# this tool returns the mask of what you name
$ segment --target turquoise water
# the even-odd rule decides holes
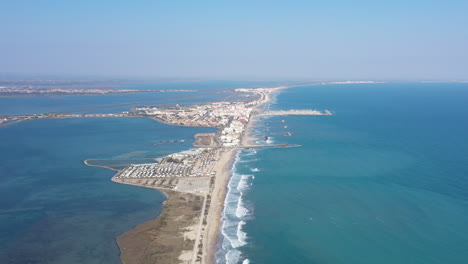
[[[168,126],[146,118],[107,118],[91,119],[36,120],[1,128],[0,137],[0,263],[65,263],[69,264],[82,263],[120,263],[118,248],[115,241],[116,236],[145,221],[154,218],[160,213],[161,203],[165,198],[159,191],[114,183],[109,180],[115,172],[99,168],[88,167],[83,164],[84,160],[90,158],[113,158],[136,151],[144,152],[141,157],[153,153],[169,151],[174,152],[189,148],[195,133],[215,131],[209,128],[189,128]],[[152,145],[162,140],[175,140],[185,140],[187,144],[164,144]]]
[[[163,196],[158,191],[113,183],[109,180],[115,172],[98,168],[88,167],[83,164],[84,159],[102,159],[127,157],[136,158],[153,158],[165,154],[190,148],[195,133],[214,132],[212,128],[189,128],[168,126],[149,119],[137,118],[91,118],[87,119],[35,120],[0,128],[0,263],[120,263],[118,248],[115,241],[116,236],[145,221],[154,218],[160,213]],[[134,85],[124,88],[149,89],[198,89],[203,91],[198,93],[184,92],[90,96],[34,97],[0,97],[0,115],[13,114],[26,114],[75,110],[120,104],[154,100],[154,104],[196,103],[217,100],[227,96],[210,90],[225,89],[267,84],[267,82],[235,82],[215,81],[208,82],[166,83]],[[86,112],[102,113],[126,111],[137,105],[98,109]],[[166,143],[170,140],[186,140],[182,143]],[[180,98],[180,96],[202,95],[202,97]]]
[[[304,145],[299,148],[251,150],[240,153],[227,201],[224,231],[227,236],[218,255],[218,263],[357,263],[361,264],[388,263],[465,263],[468,256],[468,142],[468,84],[428,84],[403,83],[399,84],[378,84],[330,85],[292,88],[279,95],[273,109],[330,109],[335,116],[297,116],[265,118],[257,127],[257,135],[269,135],[272,143],[291,143]],[[292,137],[282,136],[285,131],[292,132]]]

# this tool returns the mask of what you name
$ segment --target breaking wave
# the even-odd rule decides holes
[[[248,242],[248,236],[244,229],[247,220],[251,219],[253,215],[253,207],[249,202],[245,200],[245,194],[248,192],[252,185],[253,175],[243,174],[238,173],[236,168],[238,163],[242,162],[240,156],[248,155],[253,152],[251,150],[237,152],[235,161],[231,170],[231,178],[228,185],[228,189],[224,203],[224,209],[222,217],[222,224],[221,231],[223,238],[217,255],[216,262],[220,264],[228,264],[249,263],[249,259],[243,259],[242,253],[239,248],[246,245]]]
[[[269,138],[265,141],[266,143],[267,144],[273,144],[275,142],[273,138],[274,137],[269,136],[271,137],[267,137]]]

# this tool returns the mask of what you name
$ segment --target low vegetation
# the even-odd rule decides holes
[[[165,201],[164,208],[160,216],[155,219],[144,223],[118,237],[117,241],[121,251],[121,258],[124,264],[148,264],[146,263],[169,264],[180,263],[179,257],[182,251],[193,249],[194,241],[189,239],[184,238],[183,232],[189,227],[197,223],[201,212],[203,199],[199,196],[193,194],[165,191],[169,199]]]

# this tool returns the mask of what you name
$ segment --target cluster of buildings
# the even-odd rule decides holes
[[[130,165],[118,174],[116,178],[150,178],[173,177],[194,177],[213,176],[214,174],[212,165],[216,160],[213,155],[213,151],[205,148],[197,148],[173,154],[157,160],[157,163],[139,164]]]
[[[6,123],[14,119],[6,118],[0,118],[0,124]]]
[[[112,88],[114,87],[118,87],[122,82],[114,80],[104,81],[92,81],[56,80],[34,80],[4,79],[0,79],[0,95],[5,96],[30,96],[53,95],[100,95],[111,94],[134,93],[168,92],[195,92],[198,90],[190,90],[184,89],[172,90],[134,89],[128,89]]]
[[[108,117],[122,117],[133,116],[126,112],[121,113],[99,114],[77,114],[55,113],[47,113],[27,115],[0,116],[0,126],[2,125],[4,126],[12,124],[16,122],[31,120],[38,119],[42,119],[65,118],[85,118]]]
[[[11,124],[15,122],[23,120],[25,118],[27,118],[27,116],[1,116],[0,119],[0,125],[6,125]]]
[[[237,117],[237,119],[233,119],[228,125],[221,130],[221,134],[219,138],[220,144],[225,147],[234,147],[239,145],[240,143],[241,137],[245,129],[245,127],[248,121],[248,117]]]
[[[188,164],[169,162],[165,163],[160,163],[142,164],[132,165],[123,170],[118,176],[120,178],[144,178],[177,177],[186,177],[191,176],[192,167]]]
[[[216,102],[214,103],[184,107],[168,108],[142,107],[134,109],[137,113],[146,115],[168,124],[175,125],[191,126],[214,127],[221,128],[221,134],[218,139],[222,146],[231,147],[239,145],[241,136],[249,119],[252,110],[251,103],[250,104],[242,102]]]
[[[96,114],[54,114],[56,113],[48,114],[45,116],[48,118],[85,118],[104,117],[124,117],[129,116],[129,113],[127,112],[124,112],[120,113],[116,113]]]
[[[242,119],[246,120],[250,114],[252,108],[247,106],[245,103],[237,102],[216,102],[200,105],[196,105],[185,107],[173,107],[169,108],[147,107],[143,107],[135,108],[134,110],[137,114],[149,116],[159,120],[159,121],[173,125],[210,127],[223,127],[228,126],[233,119]]]
[[[149,106],[147,107],[140,107],[133,109],[133,114],[137,116],[147,116],[172,125],[192,126],[215,127],[221,128],[220,129],[216,139],[219,145],[223,147],[235,147],[240,145],[242,136],[245,130],[255,105],[263,103],[271,89],[241,89],[237,92],[248,92],[258,96],[254,100],[243,102],[215,102],[185,107],[178,106],[162,108]],[[173,154],[160,159],[159,158],[157,163],[132,165],[126,168],[119,173],[115,178],[126,179],[173,177],[194,177],[213,176],[216,174],[215,167],[219,154],[222,150],[214,148],[197,148]]]
[[[134,108],[134,112],[140,115],[144,115],[152,117],[162,122],[174,125],[191,126],[214,127],[222,128],[219,136],[217,139],[222,147],[234,147],[240,144],[241,137],[245,129],[254,106],[263,103],[267,98],[266,94],[271,93],[271,88],[262,88],[258,89],[236,89],[237,92],[250,93],[258,99],[245,102],[216,102],[185,107],[178,106],[169,108],[145,107]]]
[[[16,95],[14,94],[21,95],[44,95],[55,94],[59,95],[62,94],[66,95],[87,94],[99,95],[115,93],[127,93],[138,92],[138,90],[124,89],[106,89],[102,88],[98,89],[73,88],[45,88],[28,85],[26,86],[17,86],[5,87],[7,86],[0,87],[0,94],[5,95]]]

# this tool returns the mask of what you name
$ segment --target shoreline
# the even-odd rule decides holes
[[[231,174],[231,169],[234,163],[235,157],[238,151],[237,149],[230,149],[226,154],[225,161],[222,165],[220,173],[215,181],[215,186],[211,195],[212,201],[208,212],[206,229],[204,239],[204,245],[202,263],[207,264],[216,263],[215,257],[218,249],[217,245],[222,222],[222,213],[224,209],[224,204],[227,193],[227,187],[232,175]]]
[[[234,149],[229,158],[229,163],[225,166],[221,172],[222,178],[221,177],[222,182],[216,180],[218,189],[218,206],[212,213],[212,220],[216,218],[216,222],[208,222],[206,230],[210,232],[207,237],[208,238],[204,252],[204,257],[202,260],[202,264],[212,264],[216,263],[216,254],[219,248],[218,247],[222,235],[220,235],[224,208],[225,201],[228,190],[228,185],[232,176],[231,172],[234,165],[235,157],[240,149]],[[255,141],[259,139],[252,136],[252,129],[257,121],[255,113],[250,116],[243,134],[241,137],[241,146],[250,145],[255,145]],[[253,112],[260,111],[263,107],[272,102],[273,98],[270,94],[266,94],[266,97],[261,104],[254,107]],[[275,87],[274,95],[277,95],[282,90],[290,87],[285,86]]]
[[[170,188],[160,188],[163,186],[148,186],[139,182],[124,181],[118,178],[119,172],[111,180],[115,182],[156,189],[164,193],[168,199],[163,202],[163,208],[160,215],[149,221],[142,223],[122,234],[118,238],[118,244],[121,251],[121,259],[124,264],[143,263],[154,263],[156,259],[164,263],[192,263],[209,264],[216,263],[216,256],[220,236],[224,206],[235,158],[239,150],[256,146],[255,141],[259,139],[252,136],[252,129],[258,121],[256,118],[275,97],[282,90],[293,86],[268,87],[269,91],[260,91],[261,97],[253,107],[243,132],[240,136],[240,144],[234,147],[218,146],[211,148],[219,153],[212,171],[216,172],[210,185],[210,190],[207,194],[185,192]],[[195,197],[204,198],[203,205],[201,212],[184,208],[184,204],[179,201],[178,206],[173,205],[178,203],[173,198],[189,200]],[[191,218],[179,225],[172,223],[168,224],[165,220],[182,218]],[[172,124],[162,119],[153,117],[153,120],[170,125],[184,126],[182,123]],[[160,233],[165,227],[172,225],[172,236],[168,237],[166,232]],[[199,230],[197,235],[193,235],[192,226],[197,225]],[[159,252],[161,248],[169,248],[173,249],[169,252]],[[187,215],[175,213],[180,210],[185,211]],[[166,262],[170,259],[163,259],[169,255],[173,262]],[[194,144],[194,147],[200,147],[204,144]],[[195,137],[206,136],[198,133]],[[149,256],[147,252],[157,252]],[[174,255],[179,255],[178,259],[174,259]],[[175,244],[174,239],[180,239]],[[221,127],[215,127],[220,131]],[[205,203],[207,208],[205,211]],[[180,246],[181,242],[184,246]]]

